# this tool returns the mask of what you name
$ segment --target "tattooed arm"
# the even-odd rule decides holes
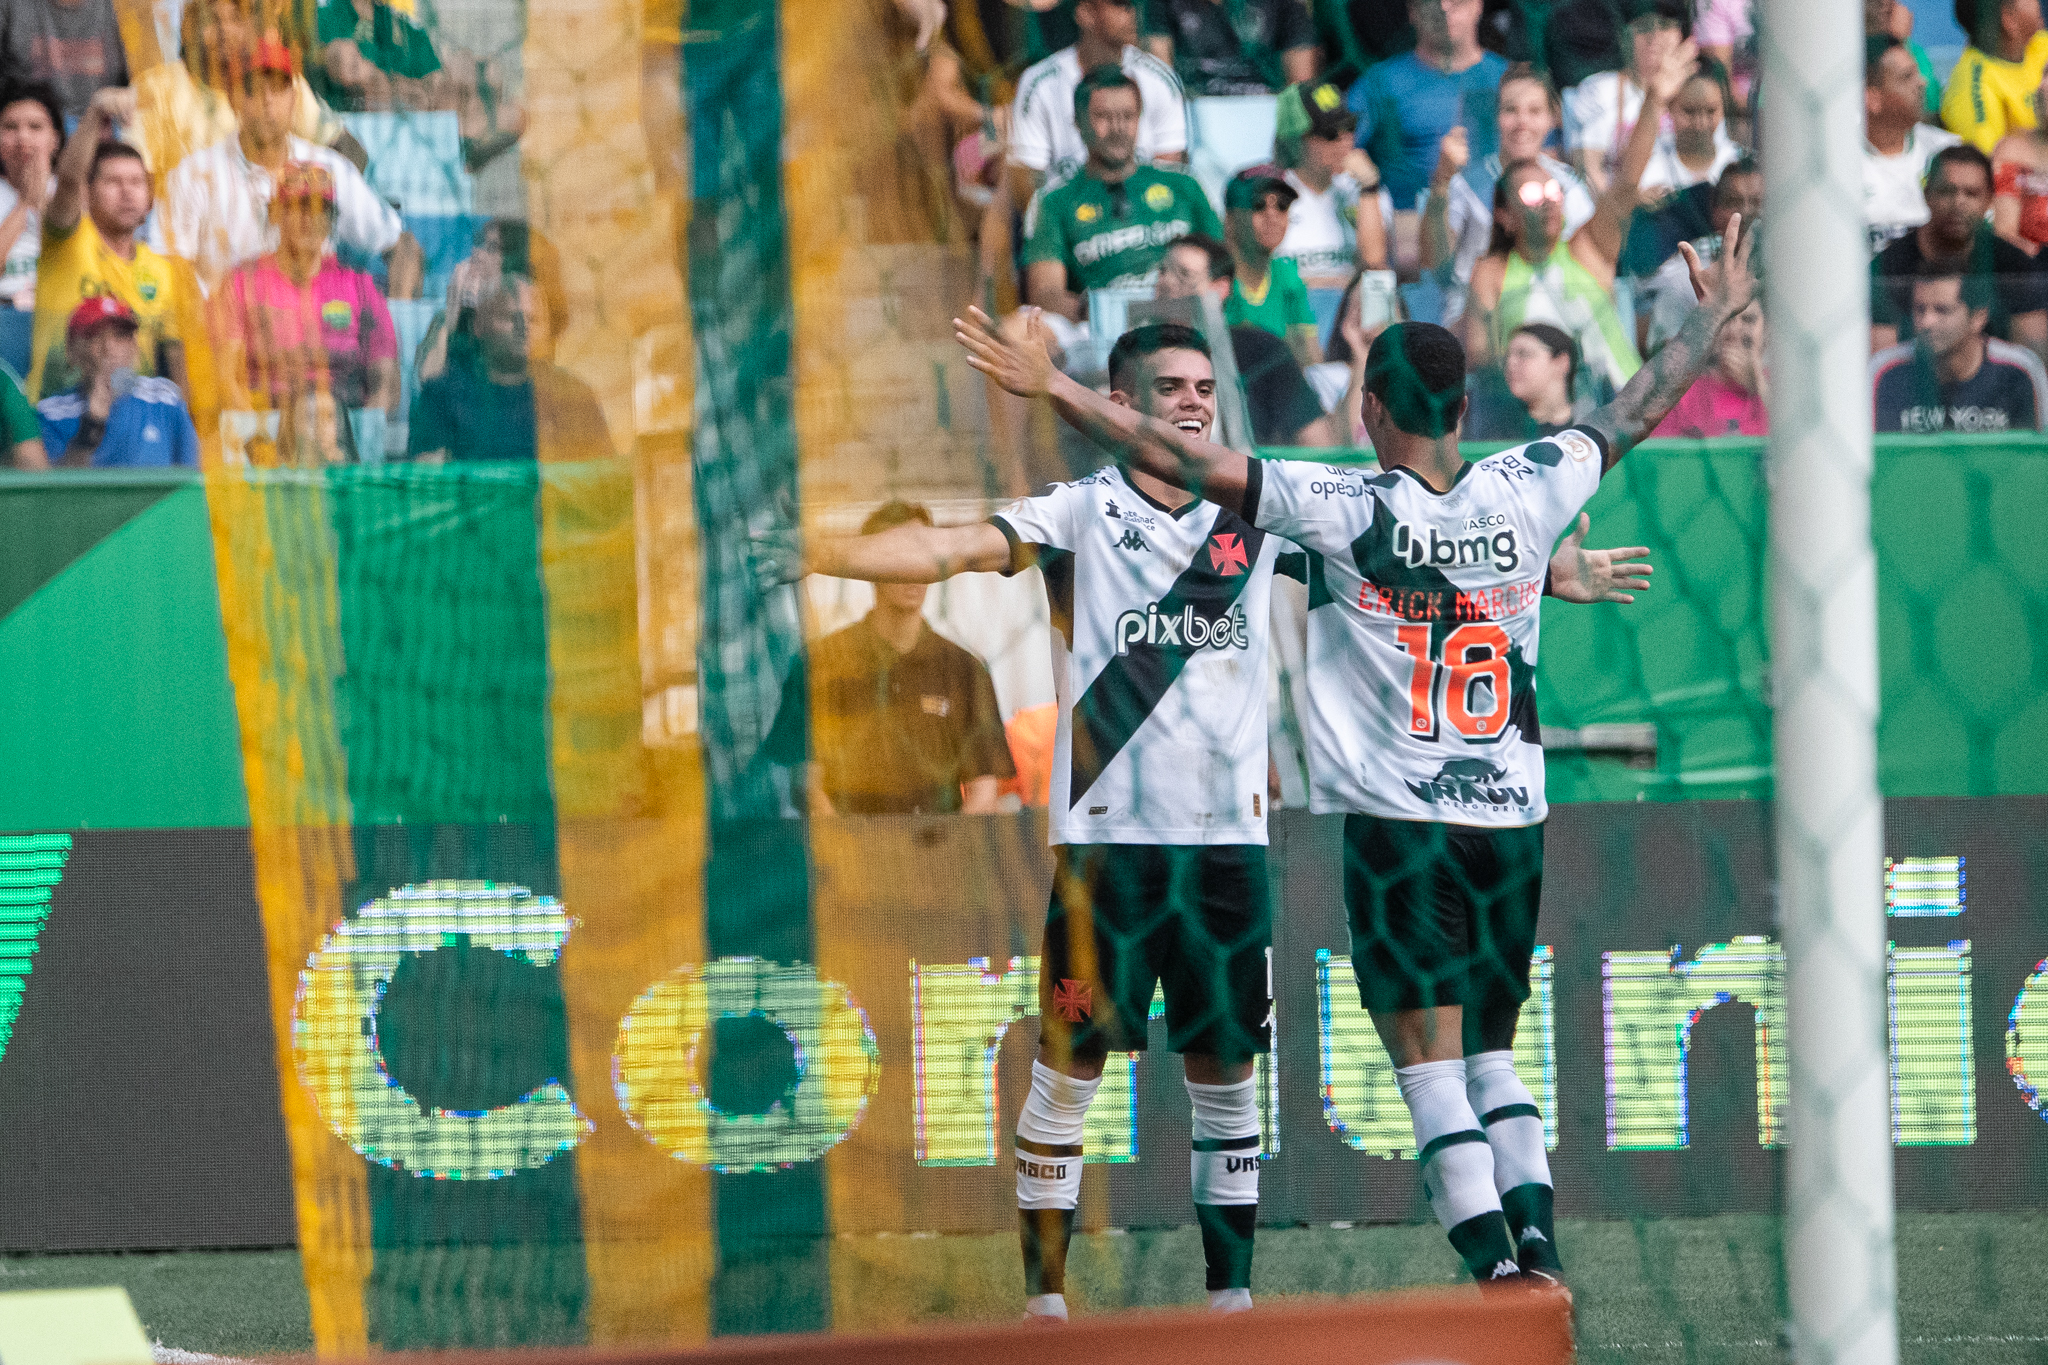
[[[1711,365],[1714,340],[1722,326],[1745,309],[1757,293],[1757,281],[1749,263],[1754,234],[1744,234],[1739,214],[1729,219],[1720,263],[1709,273],[1689,244],[1681,244],[1699,304],[1680,330],[1625,386],[1612,402],[1594,412],[1585,423],[1606,438],[1605,469],[1611,469],[1629,449],[1646,437]]]

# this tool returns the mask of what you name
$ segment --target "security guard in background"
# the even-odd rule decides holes
[[[785,682],[780,710],[764,748],[772,762],[805,766],[811,814],[994,813],[999,781],[1016,776],[989,671],[977,657],[929,629],[922,616],[927,584],[875,584],[876,605],[864,619],[809,645],[808,670],[801,661]],[[921,505],[892,500],[867,517],[860,532],[868,536],[913,521],[931,526],[930,512]],[[791,704],[810,686],[812,743],[807,756],[801,722],[805,708]]]

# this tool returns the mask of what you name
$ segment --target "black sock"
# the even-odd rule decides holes
[[[1236,1288],[1249,1289],[1258,1205],[1197,1205],[1195,1207],[1201,1232],[1206,1265],[1206,1288],[1211,1291]]]
[[[1555,1274],[1562,1271],[1561,1259],[1556,1245],[1553,1214],[1554,1192],[1550,1185],[1530,1183],[1512,1188],[1501,1196],[1504,1212],[1518,1248],[1517,1261],[1523,1270]]]
[[[1076,1211],[1072,1209],[1019,1209],[1020,1240],[1025,1276],[1027,1298],[1046,1294],[1064,1294],[1064,1274]]]
[[[1519,1274],[1514,1241],[1502,1212],[1490,1210],[1459,1223],[1448,1231],[1449,1239],[1475,1280],[1483,1283]]]

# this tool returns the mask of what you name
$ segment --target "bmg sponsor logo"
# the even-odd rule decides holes
[[[1221,649],[1228,648],[1246,649],[1250,645],[1248,624],[1241,608],[1234,608],[1225,616],[1206,618],[1197,614],[1192,605],[1185,605],[1178,614],[1163,614],[1155,601],[1141,611],[1134,609],[1120,613],[1115,626],[1116,652],[1119,657],[1127,655],[1131,646],[1139,644]]]
[[[1435,527],[1419,528],[1402,521],[1396,525],[1393,550],[1411,567],[1455,568],[1487,565],[1504,572],[1513,572],[1523,563],[1516,531],[1501,515],[1465,518],[1463,531],[1444,536]]]

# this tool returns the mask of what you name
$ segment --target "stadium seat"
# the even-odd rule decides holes
[[[1190,140],[1190,170],[1221,213],[1224,184],[1237,169],[1271,159],[1276,118],[1276,97],[1271,95],[1190,98],[1187,102]]]

